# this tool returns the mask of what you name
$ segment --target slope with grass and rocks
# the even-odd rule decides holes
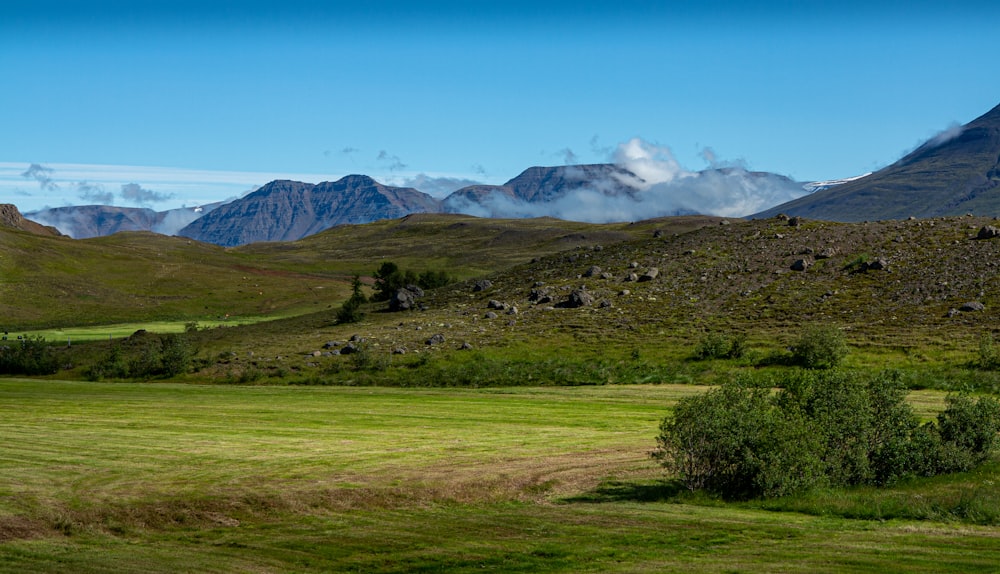
[[[195,335],[209,363],[193,378],[208,380],[240,380],[246,371],[250,380],[303,381],[328,384],[463,384],[480,385],[543,382],[701,381],[706,367],[691,366],[690,360],[699,340],[711,333],[745,336],[757,359],[741,365],[767,364],[767,355],[781,356],[807,325],[829,325],[843,331],[852,350],[849,360],[856,366],[876,369],[891,365],[934,368],[968,363],[981,337],[996,329],[1000,290],[994,279],[1000,270],[1000,242],[991,219],[968,217],[847,224],[779,217],[763,220],[723,220],[685,232],[649,227],[640,239],[579,246],[543,256],[425,293],[409,311],[390,313],[384,303],[366,305],[362,322],[338,325],[330,311],[235,329],[202,331]]]

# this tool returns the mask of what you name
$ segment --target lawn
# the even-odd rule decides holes
[[[858,520],[808,507],[804,513],[725,503],[679,494],[648,457],[659,421],[674,401],[704,388],[666,385],[480,389],[423,389],[95,383],[1,379],[0,390],[0,572],[100,572],[561,571],[840,571],[845,570],[994,571],[1000,560],[1000,528],[955,520]],[[940,408],[943,394],[925,390],[913,397],[923,417]],[[992,488],[995,471],[952,480],[949,487]],[[910,483],[914,497],[944,489],[939,482],[924,491]]]

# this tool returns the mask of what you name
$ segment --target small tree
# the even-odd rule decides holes
[[[338,323],[353,323],[361,321],[365,317],[360,307],[368,301],[362,291],[362,284],[358,275],[355,275],[352,280],[352,294],[350,298],[344,302],[338,311],[336,317]]]

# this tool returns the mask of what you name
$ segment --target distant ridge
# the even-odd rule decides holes
[[[58,229],[63,233],[76,239],[82,239],[112,235],[124,231],[150,231],[166,235],[173,235],[183,227],[222,204],[216,203],[194,208],[181,208],[163,211],[157,211],[147,208],[137,208],[100,205],[69,206],[43,209],[27,213],[26,217],[38,222]]]
[[[986,114],[965,125],[937,136],[893,164],[868,176],[819,191],[758,213],[752,217],[765,218],[781,213],[817,219],[848,222],[884,219],[904,219],[912,216],[921,218],[971,214],[987,216],[1000,216],[1000,104]]]
[[[440,211],[440,204],[436,199],[415,189],[386,186],[365,175],[350,175],[336,181],[313,184],[283,180],[273,181],[245,197],[220,207],[202,217],[180,230],[179,235],[224,246],[234,246],[267,241],[293,241],[340,224],[359,224],[385,219],[394,219],[413,213]]]

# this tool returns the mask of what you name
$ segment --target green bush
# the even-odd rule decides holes
[[[194,352],[185,334],[171,334],[160,336],[145,334],[141,336],[134,335],[121,343],[114,345],[92,365],[83,372],[89,380],[118,379],[132,378],[137,379],[146,379],[158,377],[171,377],[187,373],[191,368]]]
[[[813,325],[805,328],[797,341],[792,347],[792,363],[811,369],[828,369],[838,367],[849,352],[843,333],[833,325]]]
[[[700,340],[695,352],[695,358],[699,360],[720,359],[724,358],[737,359],[743,357],[746,351],[746,338],[742,334],[731,337],[716,333],[709,333]]]
[[[58,371],[58,360],[43,337],[37,336],[23,336],[16,340],[4,341],[0,346],[0,374],[19,375],[45,375],[52,374]]]
[[[416,285],[423,289],[432,289],[444,286],[453,282],[454,278],[443,271],[425,271],[418,274],[411,270],[404,271],[396,264],[392,262],[383,262],[373,275],[374,279],[372,301],[388,301],[397,290],[411,284]]]
[[[1000,369],[1000,350],[997,349],[992,335],[986,334],[980,338],[978,356],[974,363],[976,367],[985,370],[996,370]]]
[[[937,424],[921,425],[905,400],[906,391],[895,373],[863,376],[834,371],[823,373],[799,372],[785,374],[778,393],[738,378],[700,395],[679,400],[672,414],[663,419],[653,455],[689,489],[710,491],[728,498],[775,497],[823,486],[889,485],[906,476],[930,475],[967,470],[986,461],[996,447],[996,436],[1000,428],[1000,403],[990,397],[974,400],[965,395],[949,396],[947,409],[938,416]]]

